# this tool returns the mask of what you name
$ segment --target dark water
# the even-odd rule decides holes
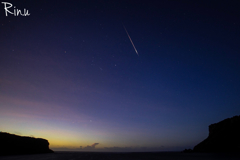
[[[0,156],[0,160],[240,160],[240,154],[223,154],[219,153],[217,154],[195,153],[185,153],[171,152],[149,153],[107,153],[79,152],[54,152],[56,153],[48,154],[24,155],[12,156]]]

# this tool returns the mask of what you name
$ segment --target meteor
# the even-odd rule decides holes
[[[139,56],[138,52],[130,36],[127,31],[127,30],[123,24],[123,26],[132,44],[133,48],[134,48],[137,55]]]

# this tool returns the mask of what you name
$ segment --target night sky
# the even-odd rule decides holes
[[[227,1],[211,0],[137,0],[83,0],[79,1],[69,0],[58,1],[50,0],[7,0],[18,10],[28,9],[29,16],[15,16],[11,13],[6,16],[3,3],[0,4],[0,131],[21,135],[45,138],[50,142],[50,148],[54,150],[101,151],[172,151],[191,148],[208,136],[208,125],[240,114],[240,0]],[[13,11],[13,7],[8,9]]]

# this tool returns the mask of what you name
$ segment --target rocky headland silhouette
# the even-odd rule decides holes
[[[234,117],[226,119],[217,123],[209,125],[209,133],[208,137],[193,148],[193,152],[240,152],[240,116],[234,116]]]
[[[29,154],[50,153],[54,153],[53,152],[50,148],[49,150],[49,143],[46,139],[29,137],[20,136],[4,132],[0,132],[0,155],[10,155]]]

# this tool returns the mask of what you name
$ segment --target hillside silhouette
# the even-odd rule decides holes
[[[207,138],[200,143],[194,147],[193,152],[240,152],[240,116],[234,116],[234,117],[226,119],[217,123],[209,125],[209,134]]]
[[[49,153],[53,153],[53,151],[49,149],[49,143],[46,139],[29,137],[20,136],[4,132],[0,132],[0,155],[11,155],[26,154],[30,154]]]

